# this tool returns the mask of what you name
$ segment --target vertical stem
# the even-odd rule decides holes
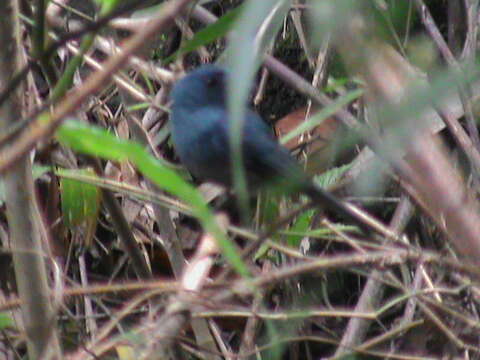
[[[27,338],[28,355],[30,359],[50,358],[61,359],[61,353],[55,327],[55,315],[49,300],[47,276],[39,229],[40,220],[37,215],[30,157],[28,153],[18,160],[4,176],[6,199],[7,213],[15,272],[19,295],[22,301],[22,312]],[[12,77],[18,72],[20,67],[18,19],[18,5],[16,0],[5,0],[0,2],[0,11],[2,18],[0,25],[0,46],[2,50],[0,54],[0,84],[8,84]],[[18,120],[22,118],[22,96],[20,88],[10,94],[9,98],[0,108],[0,129],[5,131]]]
[[[35,8],[35,26],[33,30],[33,37],[32,35],[34,57],[40,59],[44,56],[45,34],[45,0],[37,0]]]

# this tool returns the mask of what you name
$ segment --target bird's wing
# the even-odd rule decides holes
[[[272,131],[259,115],[252,111],[248,111],[246,115],[244,132],[244,161],[248,173],[254,174],[266,181],[275,180],[281,180],[291,184],[298,184],[302,183],[306,180],[306,176],[297,162],[290,154],[287,149],[280,145],[274,137]]]
[[[226,117],[226,112],[219,108],[205,107],[189,115],[196,120],[191,128],[182,129],[186,132],[187,141],[188,145],[183,147],[182,155],[181,159],[185,166],[197,177],[207,180],[212,180],[221,183],[228,183],[229,175],[229,163],[228,136],[224,124],[227,122]]]
[[[306,176],[296,161],[285,148],[278,143],[269,127],[256,112],[248,110],[244,118],[243,139],[242,143],[243,159],[249,183],[255,187],[264,183],[279,179],[286,180],[286,184],[299,184],[305,180]],[[228,110],[219,108],[204,108],[194,115],[205,122],[202,130],[197,134],[196,139],[189,147],[188,166],[193,173],[200,177],[228,184],[231,184],[231,176],[229,136]]]

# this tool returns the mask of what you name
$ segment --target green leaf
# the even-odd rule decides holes
[[[100,13],[101,15],[105,15],[109,13],[114,10],[121,1],[122,0],[94,0],[101,6]]]
[[[12,319],[7,313],[0,313],[0,331],[1,331],[7,328],[11,328],[15,327],[14,321]]]
[[[325,227],[310,230],[296,231],[292,230],[282,231],[279,233],[288,236],[294,235],[302,237],[323,238],[328,238],[336,235],[336,231],[335,233],[332,229]],[[352,233],[355,232],[359,233],[358,227],[353,225],[346,225],[337,223],[332,225],[337,232],[348,232]]]
[[[226,35],[230,31],[243,7],[242,5],[225,14],[214,23],[199,31],[179,49],[171,55],[164,59],[165,64],[169,63],[177,58],[197,49],[201,46],[205,46]]]
[[[35,180],[39,178],[43,175],[48,172],[52,169],[50,166],[47,166],[33,165],[32,170],[33,179]]]
[[[329,76],[328,83],[323,89],[324,93],[330,94],[334,93],[338,88],[341,88],[345,86],[351,79],[344,77],[337,79]]]
[[[304,212],[298,216],[293,224],[290,229],[293,233],[289,234],[286,239],[288,245],[295,248],[298,248],[302,239],[305,235],[304,234],[309,228],[311,223],[311,219],[315,212],[314,210],[309,210]]]
[[[258,211],[257,218],[258,216],[258,221],[261,226],[265,224],[271,224],[278,219],[279,215],[279,210],[280,206],[279,202],[281,198],[271,189],[265,188],[260,194],[257,200],[258,202]]]
[[[241,149],[241,135],[247,100],[255,73],[260,64],[260,60],[266,45],[273,39],[281,25],[282,20],[289,10],[289,2],[282,0],[270,0],[254,1],[250,0],[245,3],[244,9],[238,18],[232,31],[232,35],[226,52],[227,56],[227,63],[230,70],[228,82],[228,106],[230,114],[230,130],[229,137],[234,189],[238,197],[239,207],[244,219],[248,214],[248,198],[246,180]]]
[[[73,229],[80,225],[87,224],[96,224],[96,220],[100,208],[101,192],[98,187],[69,178],[60,178],[61,204],[64,223],[68,228]],[[77,174],[80,175],[94,175],[94,171],[90,169],[82,169],[78,170],[63,170],[60,172],[73,176]]]
[[[318,176],[315,176],[314,180],[316,184],[323,188],[327,188],[332,185],[336,183],[346,171],[347,171],[351,168],[352,164],[351,163],[339,167],[333,168],[325,172]]]
[[[213,215],[199,192],[192,186],[186,182],[174,171],[163,164],[152,156],[142,147],[138,144],[130,141],[119,139],[105,130],[97,127],[87,125],[78,121],[68,120],[57,131],[56,136],[61,143],[83,153],[116,161],[131,161],[144,176],[148,178],[159,187],[180,199],[191,206],[193,215],[197,217],[205,230],[214,236],[227,259],[241,276],[249,276],[249,271],[237,253],[235,248],[226,237],[224,233],[217,224]]]
[[[59,141],[75,150],[95,156],[120,162],[128,160],[127,150],[130,144],[126,141],[123,141],[110,134],[105,130],[98,127],[88,127],[79,122],[72,120],[68,120],[57,132],[57,136]]]

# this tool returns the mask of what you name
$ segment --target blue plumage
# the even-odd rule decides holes
[[[190,73],[178,82],[172,91],[173,102],[170,123],[173,142],[180,160],[193,175],[201,179],[215,182],[228,186],[232,185],[230,157],[228,112],[226,102],[226,71],[220,67],[213,65],[204,65]],[[362,225],[362,221],[358,216],[332,195],[314,184],[305,174],[299,165],[286,149],[277,143],[270,130],[258,114],[247,108],[245,115],[242,136],[242,147],[244,164],[249,187],[254,188],[274,180],[279,180],[290,188],[302,191],[318,204],[325,205]]]
[[[173,141],[177,152],[182,162],[192,174],[199,178],[216,182],[228,186],[232,184],[228,139],[229,135],[228,111],[226,105],[225,91],[226,73],[222,68],[212,65],[205,65],[194,71],[178,82],[172,92],[173,103],[171,117],[171,129]],[[247,108],[245,116],[242,143],[243,157],[249,185],[257,186],[279,178],[295,179],[295,183],[306,178],[298,165],[285,148],[279,145],[268,127],[258,114]]]

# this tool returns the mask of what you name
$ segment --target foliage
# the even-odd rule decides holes
[[[172,347],[185,358],[249,356],[259,358],[386,358],[409,359],[455,357],[479,358],[478,267],[480,215],[477,192],[480,164],[480,142],[477,127],[479,85],[477,59],[478,1],[325,1],[249,0],[200,1],[197,10],[185,2],[96,0],[85,14],[86,2],[72,0],[62,9],[52,2],[25,5],[19,18],[26,35],[21,41],[32,62],[18,76],[24,84],[25,116],[14,129],[3,129],[0,168],[7,172],[32,145],[37,149],[32,155],[38,210],[33,216],[41,229],[48,266],[53,279],[50,302],[58,315],[51,328],[61,333],[62,345],[76,360],[93,357],[100,359],[166,358]],[[235,187],[226,191],[189,176],[182,167],[169,140],[168,113],[170,88],[181,75],[204,62],[218,62],[231,69],[227,99],[233,127],[230,135]],[[246,102],[259,112],[318,185],[352,205],[363,220],[363,227],[322,204],[311,204],[306,196],[264,189],[258,194],[249,193],[244,176],[240,137]],[[12,252],[33,250],[10,248],[6,236],[14,225],[1,221],[0,318],[1,349],[27,358],[22,325],[16,322],[20,305],[10,262]],[[186,9],[174,21],[166,16],[183,2]],[[92,170],[88,156],[100,159],[100,169]],[[5,190],[0,181],[0,200],[4,206]],[[105,71],[112,83],[98,81]],[[3,107],[12,97],[2,94]],[[68,26],[57,20],[68,17]],[[46,50],[58,49],[53,57]],[[156,23],[159,31],[148,31]],[[149,271],[138,272],[138,264]],[[157,54],[155,60],[144,54]]]

